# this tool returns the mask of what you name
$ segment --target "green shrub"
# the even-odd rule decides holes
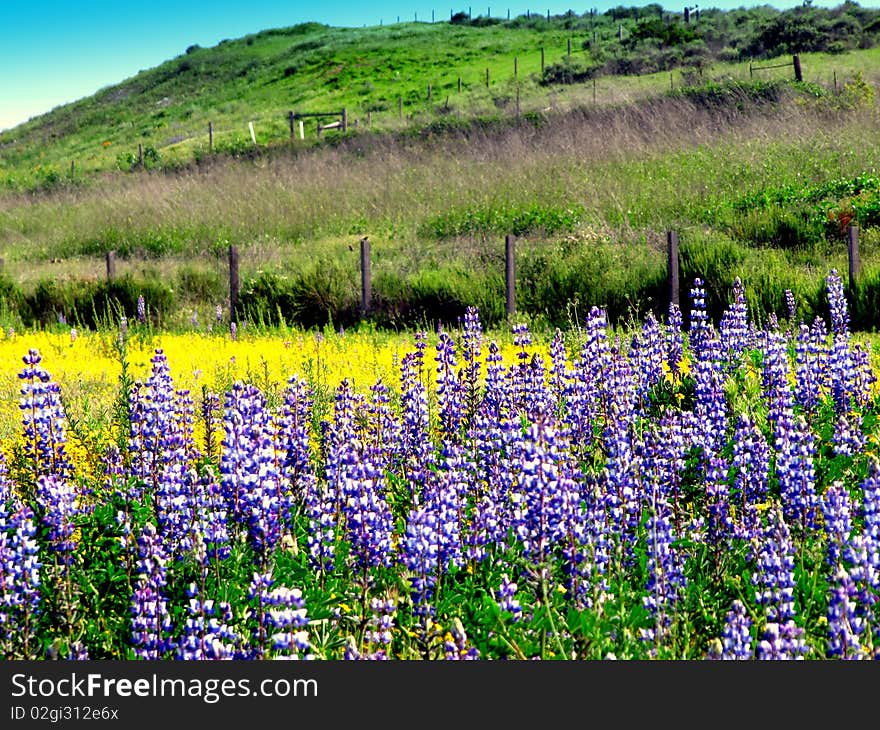
[[[226,293],[224,278],[215,270],[201,268],[191,265],[183,265],[177,270],[175,288],[181,299],[205,302],[217,302],[223,299]]]

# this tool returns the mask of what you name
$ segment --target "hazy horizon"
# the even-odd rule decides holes
[[[294,10],[278,0],[254,0],[247,4],[225,0],[196,0],[192,2],[155,1],[146,15],[133,6],[102,0],[85,0],[79,3],[46,2],[10,9],[0,32],[0,131],[9,129],[62,105],[87,97],[183,53],[192,43],[208,48],[227,38],[237,38],[269,28],[290,26],[311,21],[338,27],[359,27],[415,20],[430,21],[433,8],[437,22],[446,20],[450,11],[467,11],[470,6],[475,17],[491,10],[494,17],[517,16],[531,10],[542,13],[561,14],[572,8],[570,3],[546,2],[535,8],[525,0],[520,4],[441,6],[422,1],[383,0],[370,6],[345,0],[327,0],[316,10]],[[798,6],[800,2],[745,3],[732,1],[709,3],[704,8],[730,9],[766,5],[782,9]],[[590,2],[600,12],[619,5],[640,7],[650,3]],[[824,7],[837,7],[841,2],[813,2]],[[878,3],[858,3],[865,7],[875,7]]]

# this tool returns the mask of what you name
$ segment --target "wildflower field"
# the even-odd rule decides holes
[[[609,329],[605,312],[594,307],[583,322],[543,344],[521,323],[497,340],[486,335],[473,308],[457,327],[409,336],[374,333],[297,333],[267,338],[239,326],[234,333],[155,335],[145,322],[121,322],[118,332],[6,332],[0,346],[0,444],[0,645],[4,658],[315,659],[767,659],[874,658],[880,627],[874,606],[880,591],[880,486],[878,392],[870,347],[850,332],[843,284],[833,271],[827,279],[828,317],[804,324],[789,291],[789,316],[760,328],[748,319],[744,287],[735,282],[732,303],[716,327],[707,317],[702,283],[694,282],[686,324],[679,308],[622,333]]]

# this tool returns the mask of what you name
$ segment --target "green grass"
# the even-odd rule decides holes
[[[351,124],[382,131],[422,127],[447,120],[514,114],[517,89],[523,114],[550,108],[563,111],[593,100],[593,83],[545,86],[541,72],[541,48],[545,49],[545,67],[569,61],[595,71],[597,104],[616,105],[709,79],[748,78],[748,57],[791,53],[783,38],[770,48],[756,46],[762,29],[774,18],[806,16],[825,40],[805,47],[802,56],[805,81],[831,85],[835,70],[841,85],[858,71],[876,70],[878,49],[871,48],[880,34],[870,23],[876,11],[862,10],[857,22],[864,26],[863,33],[832,42],[838,32],[832,20],[857,17],[845,7],[837,11],[793,10],[781,15],[766,8],[729,12],[705,11],[699,23],[684,27],[681,14],[667,14],[668,28],[690,29],[697,41],[678,38],[673,46],[658,38],[637,39],[639,29],[655,17],[649,7],[620,18],[610,11],[591,20],[589,16],[519,17],[507,22],[478,20],[474,24],[408,23],[362,28],[334,28],[315,23],[263,31],[206,48],[192,46],[177,57],[85,99],[63,106],[0,135],[0,182],[12,187],[47,186],[117,167],[128,168],[136,161],[139,143],[146,151],[146,166],[182,164],[207,155],[209,120],[214,126],[214,151],[245,155],[254,151],[247,124],[254,121],[258,149],[289,140],[288,112],[334,111],[346,107]],[[755,78],[774,80],[791,74],[791,68],[755,72]],[[866,48],[845,53],[808,53],[809,48],[825,46],[839,50]],[[316,119],[307,119],[307,144],[315,143]]]
[[[129,305],[138,287],[150,292],[169,327],[187,322],[193,309],[207,311],[225,297],[227,247],[240,247],[247,316],[321,326],[328,321],[351,324],[358,316],[359,282],[357,240],[366,234],[373,246],[375,320],[391,328],[454,321],[468,304],[479,305],[487,324],[503,320],[503,237],[510,232],[518,236],[519,311],[549,326],[564,324],[593,304],[605,305],[616,321],[664,310],[665,231],[677,229],[682,237],[683,290],[698,275],[706,279],[714,314],[720,313],[735,275],[749,281],[755,316],[782,311],[782,291],[792,288],[809,318],[823,306],[818,293],[829,268],[847,269],[842,233],[850,220],[861,225],[864,278],[853,320],[867,330],[879,324],[872,310],[880,262],[880,185],[872,161],[880,158],[880,126],[873,96],[880,69],[880,50],[868,49],[839,54],[802,54],[805,83],[786,81],[787,69],[773,69],[749,80],[748,63],[727,63],[687,70],[653,75],[599,77],[594,105],[591,83],[548,87],[539,84],[526,51],[540,43],[564,53],[568,31],[554,20],[546,29],[417,24],[365,29],[333,29],[312,25],[268,32],[183,54],[191,69],[171,75],[179,59],[1,136],[0,156],[8,185],[0,192],[0,252],[9,289],[7,312],[21,324],[50,322],[62,305],[87,322],[106,314],[103,254],[115,250]],[[286,105],[303,111],[347,104],[353,120],[370,98],[394,98],[432,68],[435,103],[445,75],[456,85],[449,111],[414,99],[403,127],[394,108],[373,114],[374,127],[326,137],[326,145],[262,142],[256,152],[206,156],[199,136],[162,148],[144,172],[113,171],[48,180],[54,162],[105,137],[95,119],[114,110],[116,141],[95,151],[94,169],[114,164],[119,145],[146,110],[160,121],[143,134],[149,150],[176,126],[198,135],[209,117],[215,121],[217,149],[225,146],[220,107],[235,115],[232,96],[247,97],[249,109],[275,107],[283,90]],[[513,88],[496,73],[488,92],[477,83],[490,56],[502,64],[519,57],[522,117],[493,97]],[[318,83],[327,53],[341,66],[341,82]],[[287,76],[273,72],[302,54],[313,60]],[[457,76],[468,68],[477,81],[457,96]],[[51,138],[35,173],[36,140]],[[199,155],[198,166],[170,166],[176,153],[180,162]],[[253,78],[237,74],[257,58]],[[203,74],[198,92],[185,74]],[[364,95],[362,78],[376,80]],[[156,111],[155,97],[172,101]],[[77,132],[63,133],[76,120]]]

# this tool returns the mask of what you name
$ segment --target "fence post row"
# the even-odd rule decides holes
[[[505,273],[506,295],[506,306],[505,310],[508,317],[512,316],[516,312],[515,303],[515,237],[509,233],[505,239]]]
[[[229,284],[230,306],[230,322],[236,322],[238,313],[240,286],[239,271],[239,254],[237,246],[231,245],[229,248]]]
[[[368,237],[364,236],[360,241],[361,275],[361,311],[364,316],[371,311],[371,267],[370,244]]]
[[[678,235],[676,231],[667,231],[667,278],[669,305],[680,306],[679,291],[679,246]]]
[[[852,225],[848,227],[847,234],[848,257],[849,271],[849,284],[851,292],[854,292],[860,271],[860,263],[858,245],[859,231],[857,226]]]

